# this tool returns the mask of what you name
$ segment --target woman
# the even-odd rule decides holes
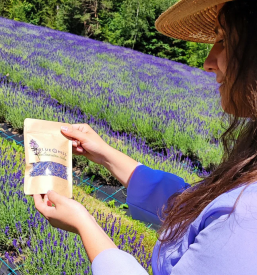
[[[221,104],[223,109],[231,118],[231,125],[223,135],[224,154],[223,161],[211,175],[192,188],[179,177],[165,172],[152,170],[108,146],[88,125],[74,125],[69,129],[63,128],[62,133],[73,140],[74,152],[83,155],[92,161],[104,165],[128,190],[127,200],[133,217],[149,222],[162,224],[160,237],[153,251],[152,264],[154,274],[216,274],[257,274],[257,161],[257,121],[256,80],[257,58],[255,53],[257,46],[257,0],[182,0],[159,17],[156,23],[157,29],[166,35],[182,39],[201,42],[215,43],[204,65],[206,71],[215,73],[220,86]],[[147,274],[131,255],[119,250],[97,224],[84,207],[74,201],[60,196],[51,190],[42,202],[41,195],[34,195],[36,207],[54,226],[80,234],[84,245],[92,264],[93,274]],[[159,215],[163,205],[164,207],[163,215],[164,221],[160,222]],[[50,207],[49,199],[56,207]]]

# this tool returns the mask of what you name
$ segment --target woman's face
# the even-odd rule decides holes
[[[229,42],[225,40],[225,35],[219,23],[217,18],[215,25],[215,29],[216,37],[214,45],[211,51],[204,64],[204,69],[208,72],[214,72],[216,75],[216,81],[221,84],[219,88],[220,93],[221,97],[221,105],[224,111],[229,114],[238,116],[243,117],[251,117],[250,109],[246,102],[241,98],[239,93],[234,93],[233,98],[234,103],[231,102],[231,98],[230,96],[229,89],[232,85],[234,80],[230,79],[232,83],[224,83],[226,74],[227,64],[227,58],[226,53],[227,53],[226,49],[231,45],[225,44]],[[217,14],[224,5],[225,4],[221,4],[217,6]],[[239,38],[236,33],[232,33],[234,34],[236,42]],[[235,113],[234,105],[236,108],[238,113]]]
[[[226,65],[226,54],[225,45],[226,41],[224,39],[224,35],[222,30],[219,24],[218,20],[216,20],[215,27],[216,39],[213,47],[211,51],[204,64],[204,69],[208,72],[214,72],[216,75],[216,81],[221,84],[219,89],[221,97],[221,104],[224,111],[228,108],[228,100],[229,102],[228,96],[224,93],[223,84],[225,77],[227,63]],[[222,8],[224,4],[221,4],[217,6],[217,13]]]

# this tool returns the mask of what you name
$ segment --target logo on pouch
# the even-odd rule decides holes
[[[34,153],[34,155],[37,155],[38,156],[40,152],[40,150],[39,146],[35,140],[31,139],[31,141],[29,143],[31,148]]]

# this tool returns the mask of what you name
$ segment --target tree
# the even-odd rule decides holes
[[[107,15],[113,7],[113,1],[111,0],[83,0],[83,7],[84,13],[82,18],[80,19],[83,21],[84,25],[85,35],[89,37],[93,36],[96,38],[100,36],[101,32],[101,23],[100,16],[107,18],[106,14]]]
[[[64,31],[79,35],[82,35],[84,30],[82,20],[81,22],[81,18],[83,15],[82,4],[80,0],[61,0],[56,12],[56,28],[61,31]]]
[[[10,5],[11,5],[10,0],[1,0],[0,3],[0,16],[5,17],[9,17],[9,13]]]
[[[103,28],[104,35],[107,41],[113,44],[118,45],[129,47],[133,49],[140,39],[143,33],[149,33],[149,19],[154,17],[154,0],[125,0],[121,5],[119,10],[113,13],[112,20]]]
[[[210,44],[206,44],[191,42],[187,42],[187,64],[191,66],[196,67],[203,68],[203,66],[204,62],[208,55],[211,49],[211,45]]]

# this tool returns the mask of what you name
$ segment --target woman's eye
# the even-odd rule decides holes
[[[224,38],[222,39],[217,39],[216,44],[218,44],[222,46],[224,49],[225,45],[225,39]]]
[[[225,41],[226,40],[222,39],[217,42],[218,43],[224,45]]]

